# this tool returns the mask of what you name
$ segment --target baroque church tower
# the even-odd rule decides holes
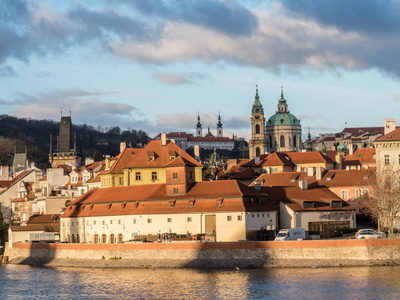
[[[218,119],[217,130],[217,138],[222,137],[223,137],[223,129],[221,121],[221,117],[219,113]]]
[[[198,121],[196,127],[196,136],[198,137],[202,137],[202,124],[200,122],[200,116],[198,112]]]
[[[252,107],[252,112],[250,120],[251,120],[251,138],[249,141],[249,159],[253,159],[267,152],[267,140],[265,132],[265,120],[263,107],[259,99],[258,90],[258,86],[256,86],[256,92],[255,99],[254,103]]]

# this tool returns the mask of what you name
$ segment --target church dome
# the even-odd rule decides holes
[[[344,144],[342,140],[339,145],[337,147],[337,152],[346,152],[347,148],[345,144]]]
[[[266,123],[266,127],[278,126],[291,125],[295,125],[300,126],[300,120],[292,114],[289,112],[288,107],[286,100],[283,95],[283,90],[281,93],[281,98],[279,99],[278,106],[278,110],[275,114],[270,117]]]
[[[289,125],[300,125],[300,120],[292,114],[290,113],[281,113],[277,112],[277,113],[271,116],[266,123],[266,127],[270,126]]]

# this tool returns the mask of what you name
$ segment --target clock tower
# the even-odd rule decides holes
[[[258,90],[258,86],[256,86],[256,92],[255,99],[254,103],[252,107],[252,112],[250,120],[251,120],[251,138],[249,141],[249,159],[253,159],[260,156],[261,154],[265,154],[268,148],[266,135],[265,134],[265,121],[263,107],[259,99]]]

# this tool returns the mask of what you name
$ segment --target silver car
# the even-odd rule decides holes
[[[376,239],[383,238],[385,237],[385,233],[382,232],[378,232],[372,229],[362,229],[358,231],[355,236],[358,239]]]

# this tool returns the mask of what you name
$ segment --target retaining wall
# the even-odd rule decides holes
[[[195,268],[274,267],[347,266],[382,265],[400,265],[400,239],[381,239],[377,240],[332,240],[269,242],[204,243],[204,242],[187,243],[107,244],[68,244],[64,243],[46,244],[14,243],[9,250],[9,257],[10,263],[37,265],[53,267],[67,266],[72,267],[117,267],[150,268],[180,268],[184,267]]]

